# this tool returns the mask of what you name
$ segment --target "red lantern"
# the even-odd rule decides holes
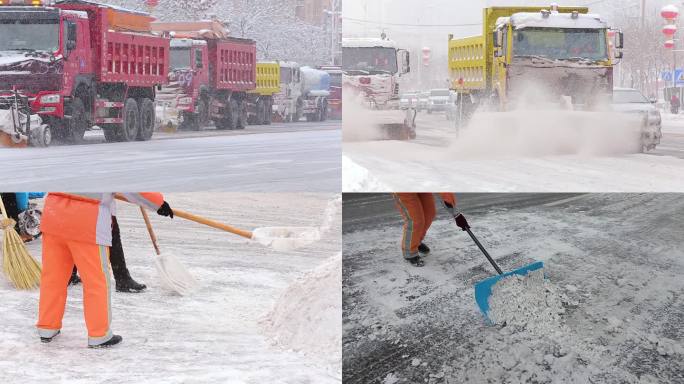
[[[674,41],[672,40],[668,40],[664,42],[664,47],[667,49],[673,49],[674,47]]]
[[[669,37],[671,37],[676,33],[677,29],[676,25],[670,24],[663,27],[662,32],[665,35]]]
[[[145,4],[149,7],[156,7],[158,4],[158,0],[145,0]]]
[[[675,20],[678,16],[679,11],[677,7],[673,5],[665,5],[661,10],[661,16],[665,19],[670,21]]]
[[[431,49],[428,47],[423,47],[422,50],[422,59],[424,67],[429,65]]]

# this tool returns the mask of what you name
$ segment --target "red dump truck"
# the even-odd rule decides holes
[[[247,124],[247,107],[249,98],[248,91],[256,90],[256,44],[253,40],[229,37],[222,25],[215,21],[200,21],[196,22],[156,22],[151,24],[152,30],[172,36],[171,47],[171,64],[170,84],[163,92],[163,97],[171,109],[177,109],[180,120],[179,127],[197,130],[213,119],[216,129],[243,129]]]
[[[38,114],[54,133],[76,142],[83,138],[84,131],[94,125],[101,127],[108,141],[148,140],[152,137],[155,121],[155,89],[168,82],[169,40],[149,33],[149,24],[153,19],[149,14],[121,9],[82,0],[59,1],[48,6],[37,0],[2,0],[0,9],[0,89],[15,89],[25,95],[33,113]]]

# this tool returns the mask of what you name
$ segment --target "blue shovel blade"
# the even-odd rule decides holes
[[[487,323],[492,325],[492,323],[488,316],[489,306],[488,300],[491,295],[493,286],[501,279],[514,274],[522,275],[523,276],[532,271],[543,268],[543,261],[538,261],[500,275],[493,276],[478,282],[474,285],[475,293],[475,299]]]

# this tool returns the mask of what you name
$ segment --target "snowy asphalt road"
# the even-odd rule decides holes
[[[0,276],[0,382],[5,383],[175,383],[297,384],[308,383],[340,384],[340,364],[330,365],[325,361],[341,359],[334,355],[315,358],[274,344],[262,322],[289,286],[307,272],[339,254],[341,210],[332,211],[332,225],[320,241],[296,250],[277,251],[241,237],[180,219],[169,219],[151,213],[150,218],[157,234],[161,253],[175,256],[200,283],[199,290],[183,298],[162,290],[152,258],[154,251],[138,208],[129,204],[119,203],[117,213],[127,263],[133,278],[148,285],[148,291],[138,294],[112,292],[112,330],[123,337],[123,343],[109,350],[88,350],[83,311],[82,286],[70,286],[62,334],[50,344],[39,343],[35,328],[38,306],[38,291],[18,291]],[[242,193],[185,193],[165,195],[172,206],[247,229],[265,226],[320,226],[324,220],[329,203],[339,195],[312,193],[266,194]],[[41,239],[28,244],[31,254],[40,259]],[[341,331],[325,328],[330,333]]]
[[[346,383],[444,383],[521,382],[554,383],[675,383],[684,381],[684,334],[681,325],[684,320],[684,282],[680,279],[684,271],[684,197],[680,194],[597,194],[577,195],[459,194],[461,209],[466,213],[474,232],[506,271],[535,260],[544,260],[546,277],[577,304],[567,306],[563,319],[569,330],[560,344],[544,339],[525,339],[506,332],[506,328],[486,327],[473,299],[473,284],[494,273],[480,252],[438,207],[438,216],[425,241],[432,249],[424,268],[417,269],[400,259],[401,219],[389,194],[344,195],[343,277],[343,375]]]
[[[343,167],[343,191],[348,192],[399,190],[405,191],[454,190],[469,192],[537,192],[543,191],[632,192],[668,192],[684,190],[684,179],[678,176],[684,173],[684,116],[664,115],[662,143],[653,151],[643,154],[550,155],[523,155],[493,156],[487,154],[489,150],[484,143],[491,139],[501,145],[500,137],[496,135],[473,142],[473,151],[483,151],[480,155],[466,157],[459,155],[454,147],[458,142],[454,129],[442,114],[429,115],[422,113],[417,118],[417,139],[412,141],[383,141],[343,142],[343,154],[350,160]],[[561,141],[548,134],[533,145],[542,146],[543,140]],[[548,121],[550,131],[557,121]],[[538,129],[545,132],[544,125],[530,130]],[[602,140],[610,144],[612,139],[608,137]]]
[[[158,138],[149,142],[101,143],[101,134],[88,135],[88,145],[19,149],[0,148],[0,157],[5,165],[0,170],[0,177],[4,190],[76,190],[81,191],[124,190],[213,191],[295,191],[330,192],[339,191],[341,166],[339,120],[317,124],[309,123],[286,124],[263,127],[250,127],[243,131],[205,131],[197,133],[179,133],[174,140],[170,134],[160,134]]]

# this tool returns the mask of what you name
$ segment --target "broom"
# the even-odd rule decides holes
[[[22,239],[14,227],[16,223],[14,220],[7,217],[5,206],[0,196],[0,209],[2,216],[0,219],[0,227],[4,231],[3,242],[3,253],[4,257],[3,264],[3,269],[5,274],[14,285],[19,289],[32,289],[38,287],[40,283],[41,271],[40,265],[28,252]]]
[[[157,243],[157,239],[152,227],[148,214],[144,208],[140,207],[141,212],[156,253],[154,260],[162,285],[168,289],[172,290],[183,296],[190,294],[199,285],[193,277],[177,259],[167,254],[162,256]]]

